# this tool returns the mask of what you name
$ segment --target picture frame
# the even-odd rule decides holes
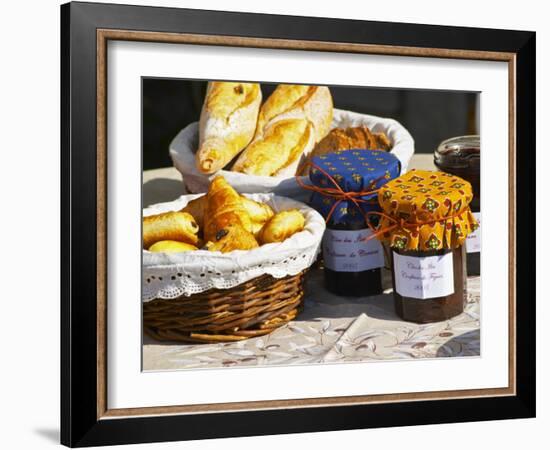
[[[61,444],[73,447],[321,431],[534,417],[535,413],[535,140],[535,36],[533,32],[240,13],[73,2],[61,6],[61,262]],[[107,270],[107,133],[107,42],[117,40],[192,45],[326,52],[432,58],[499,61],[508,63],[509,81],[509,233],[508,340],[509,382],[506,388],[360,396],[311,398],[196,405],[151,406],[146,408],[110,409],[107,403]]]

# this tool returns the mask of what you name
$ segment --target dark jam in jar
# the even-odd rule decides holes
[[[471,211],[480,223],[480,139],[479,135],[470,135],[451,138],[444,141],[440,144],[434,153],[434,163],[440,170],[457,176],[469,182],[472,186],[473,194],[473,198],[470,204]],[[467,274],[474,276],[480,275],[481,233],[480,229],[468,236],[466,246]]]
[[[337,268],[334,264],[334,257],[330,255],[331,250],[338,252],[341,257],[346,250],[338,250],[339,245],[332,246],[326,241],[343,236],[332,231],[346,231],[352,233],[344,233],[349,236],[349,240],[353,241],[357,239],[370,234],[369,230],[359,226],[336,224],[329,224],[328,223],[323,242],[324,273],[325,279],[325,287],[332,293],[343,296],[368,296],[382,294],[381,270],[380,267],[366,270],[360,270],[360,265],[353,263],[351,258],[348,258],[347,262],[339,266],[339,270],[334,270],[329,267]],[[382,260],[381,266],[383,266],[383,249],[380,243],[375,239],[369,241],[369,250],[362,250],[365,252],[379,252],[378,258]],[[349,242],[348,245],[357,248],[356,258],[360,258],[361,248],[365,244]]]
[[[453,249],[445,249],[429,251],[405,250],[392,249],[392,258],[391,262],[395,309],[397,314],[404,320],[412,322],[423,323],[436,322],[449,319],[463,312],[466,295],[464,246]],[[424,285],[424,289],[414,285],[415,281],[424,275],[434,280],[432,285],[428,283]],[[431,297],[430,288],[440,292],[445,292],[445,295]],[[427,268],[421,276],[418,267]],[[445,262],[439,261],[437,257],[447,258]],[[449,281],[445,283],[441,277],[445,277]],[[397,285],[401,281],[401,289]],[[441,284],[435,286],[436,281]],[[448,278],[452,277],[452,281]]]
[[[313,157],[309,175],[313,190],[309,204],[325,218],[327,225],[323,237],[322,246],[325,286],[327,290],[337,295],[362,297],[382,294],[381,268],[385,266],[384,250],[380,242],[368,226],[367,220],[372,221],[370,225],[374,228],[380,212],[380,207],[377,194],[380,188],[400,174],[401,166],[397,157],[391,153],[374,150],[352,149]]]

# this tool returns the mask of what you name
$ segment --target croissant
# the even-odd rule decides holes
[[[236,192],[222,176],[216,176],[212,181],[207,194],[207,205],[204,218],[204,228],[203,233],[205,241],[217,241],[218,232],[231,224],[239,225],[246,231],[251,230],[252,222],[246,209],[244,208],[241,196]]]
[[[199,249],[195,246],[187,243],[177,241],[169,240],[162,240],[164,241],[159,241],[152,245],[149,249],[150,252],[162,252],[169,253],[190,251]]]
[[[265,224],[260,233],[259,241],[263,244],[277,242],[281,242],[297,232],[302,231],[305,225],[305,219],[303,215],[299,210],[292,210],[282,211],[276,214]]]
[[[235,250],[247,250],[259,247],[259,245],[252,233],[245,229],[238,223],[230,224],[218,229],[217,233],[213,240],[208,241],[203,248],[212,251],[229,252]]]
[[[258,202],[241,195],[242,205],[248,213],[253,224],[252,229],[248,230],[254,233],[257,228],[257,224],[263,225],[266,221],[274,215],[272,208],[267,204]],[[181,211],[186,212],[192,215],[199,226],[200,230],[204,228],[204,216],[207,205],[207,195],[202,196],[190,201]]]
[[[198,232],[199,228],[193,217],[190,214],[178,211],[172,211],[143,218],[143,248],[150,248],[155,242],[166,240],[182,241],[191,244],[196,244],[198,241]]]
[[[202,109],[199,126],[199,146],[196,156],[196,163],[199,171],[206,174],[211,174],[221,169],[235,157],[241,150],[247,146],[252,139],[256,128],[258,113],[261,101],[261,92],[259,84],[255,83],[223,82],[209,82],[205,99]]]
[[[313,147],[315,143],[314,131],[310,121],[304,119],[285,119],[273,123],[267,127],[261,137],[253,141],[241,154],[233,166],[232,170],[253,175],[275,176],[280,175],[283,170],[293,164],[297,165],[303,153],[308,153]]]

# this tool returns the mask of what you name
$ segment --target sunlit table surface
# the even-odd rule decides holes
[[[385,289],[382,295],[370,297],[342,297],[331,294],[323,288],[323,274],[321,269],[312,269],[307,277],[303,312],[293,321],[268,335],[238,342],[198,345],[156,341],[143,335],[143,370],[164,370],[234,366],[289,365],[301,364],[328,363],[449,357],[455,356],[472,357],[480,355],[480,282],[479,277],[469,277],[467,300],[464,313],[445,321],[429,324],[418,324],[402,321],[394,313],[389,270],[383,269],[383,284]],[[174,167],[144,171],[143,176],[143,206],[173,200],[185,193],[181,175]],[[409,168],[434,170],[432,154],[418,154],[413,156]]]

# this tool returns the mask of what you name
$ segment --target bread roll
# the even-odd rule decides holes
[[[294,209],[280,212],[274,215],[264,226],[261,231],[259,239],[262,244],[277,242],[282,242],[295,233],[303,230],[305,223],[305,219],[303,215],[300,211]]]
[[[259,84],[255,83],[225,82],[209,82],[206,95],[201,114],[199,128],[199,148],[196,155],[196,163],[199,171],[206,174],[211,174],[221,169],[233,159],[252,139],[256,128],[258,113],[261,101],[261,92]]]
[[[285,168],[299,162],[302,154],[311,150],[315,144],[313,130],[310,122],[305,119],[285,119],[271,124],[265,131],[261,138],[255,140],[241,153],[232,170],[252,175],[275,176],[280,174]]]
[[[170,240],[162,240],[164,241],[159,241],[154,244],[150,247],[149,246],[149,251],[154,252],[161,252],[168,253],[183,252],[190,251],[199,249],[196,246],[182,242]]]
[[[155,242],[166,240],[171,240],[184,242],[195,245],[198,241],[198,232],[199,228],[195,220],[190,214],[178,211],[172,211],[143,218],[143,248],[150,248]]]

